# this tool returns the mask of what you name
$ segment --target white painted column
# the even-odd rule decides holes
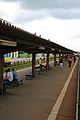
[[[14,53],[14,59],[15,57],[15,51]]]
[[[18,58],[18,51],[16,51],[16,58]]]
[[[11,59],[12,57],[12,51],[11,53]]]

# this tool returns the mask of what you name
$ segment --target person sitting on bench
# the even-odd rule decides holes
[[[18,84],[18,75],[15,69],[13,68],[12,68],[13,80],[13,81],[17,86]]]
[[[13,80],[13,75],[11,71],[10,72],[10,68],[8,68],[7,75],[8,83],[11,84]]]

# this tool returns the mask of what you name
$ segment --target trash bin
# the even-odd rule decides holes
[[[4,80],[3,85],[3,94],[6,94],[7,86],[7,82],[8,81]]]

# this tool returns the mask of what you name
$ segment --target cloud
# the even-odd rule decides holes
[[[71,19],[80,19],[80,10],[79,9],[73,10],[75,9],[65,10],[64,12],[64,9],[50,10],[44,9],[35,11],[33,10],[34,11],[31,10],[19,9],[18,8],[14,14],[14,19],[11,20],[11,22],[15,24],[16,23],[24,23],[29,21],[40,20],[47,19],[48,17],[52,17],[58,19],[63,19],[65,20],[68,19],[66,20]]]
[[[55,9],[60,8],[58,9],[62,8],[65,9],[76,8],[80,8],[80,0],[20,0],[18,1],[22,4],[20,4],[22,8],[27,9],[33,9],[34,10],[46,8],[44,9],[53,9],[57,8]]]
[[[19,0],[17,0],[0,0],[0,2],[15,2]]]
[[[80,41],[80,33],[77,29],[77,31],[74,35],[69,38],[71,39],[77,39],[77,41]]]
[[[63,19],[80,19],[80,9],[54,9],[50,11],[50,15],[56,18]]]
[[[38,9],[44,9],[42,8],[49,9],[53,9],[57,8],[55,9],[60,8],[58,9],[62,8],[65,9],[76,8],[80,8],[80,0],[0,0],[0,1],[7,2],[12,2],[17,1],[15,2],[20,2],[20,6],[24,9],[35,9],[33,10]]]
[[[78,36],[80,29],[80,20],[72,19],[74,20],[70,19],[72,20],[65,20],[57,19],[50,17],[48,17],[40,20],[29,21],[24,23],[18,24],[16,25],[19,26],[21,28],[34,34],[36,31],[36,33],[39,37],[40,34],[42,37],[42,38],[49,39],[54,42],[61,45],[71,49],[74,50],[75,50],[76,47],[76,50],[80,50],[79,46],[80,44],[80,37]],[[77,37],[74,37],[75,36]]]
[[[21,9],[17,10],[14,16],[15,19],[13,21],[16,23],[24,23],[30,21],[38,20],[43,19],[48,17],[48,15],[49,15],[47,10],[31,11],[33,10],[19,10]]]
[[[19,7],[17,3],[15,2],[0,2],[0,18],[4,19],[11,22],[15,19],[16,19],[16,16],[15,16],[19,9]]]
[[[43,19],[43,18],[48,16],[51,17],[59,19],[80,19],[80,8],[79,4],[80,6],[79,2],[80,4],[79,0],[73,0],[75,1],[71,0],[43,0],[45,1],[39,0],[0,0],[4,2],[2,3],[5,5],[1,5],[1,2],[0,5],[0,9],[1,7],[1,6],[5,6],[6,3],[6,7],[3,7],[6,11],[5,12],[6,14],[7,10],[7,8],[11,6],[10,11],[12,11],[14,9],[12,5],[13,4],[15,3],[16,8],[17,6],[17,10],[16,12],[14,11],[15,12],[14,15],[15,22],[23,22],[31,20],[30,21],[37,19]],[[3,12],[5,10],[1,10],[0,14],[1,13],[0,16],[2,14],[1,12],[5,13]]]

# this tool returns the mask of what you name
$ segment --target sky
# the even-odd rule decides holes
[[[16,26],[25,30],[29,32],[34,34],[36,31],[37,36],[41,35],[42,38],[49,39],[55,43],[56,43],[72,50],[76,51],[80,51],[80,0],[0,0],[0,18],[1,18],[10,22],[15,26]]]

